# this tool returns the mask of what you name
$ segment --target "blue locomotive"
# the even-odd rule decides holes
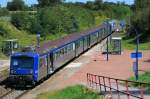
[[[106,24],[88,31],[86,31],[82,33],[76,33],[55,41],[51,41],[51,42],[46,44],[42,46],[35,52],[22,52],[16,53],[11,56],[10,69],[10,78],[14,80],[14,81],[18,81],[18,79],[21,81],[34,83],[38,82],[52,73],[62,66],[90,48],[94,45],[101,41],[107,37],[112,34],[112,29],[111,25],[106,25]],[[43,50],[48,50],[45,52],[43,52]],[[46,46],[46,49],[42,49],[45,48]]]

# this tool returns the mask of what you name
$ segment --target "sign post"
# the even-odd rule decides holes
[[[135,58],[136,60],[136,68],[135,75],[137,81],[138,79],[138,58],[142,58],[142,53],[138,51],[139,43],[139,36],[138,32],[134,27],[134,31],[135,31],[137,36],[136,37],[136,51],[133,53],[131,53],[131,58]]]
[[[141,58],[142,58],[142,52],[134,52],[132,53],[131,54],[131,58],[136,59],[135,63],[134,61],[133,64],[133,71],[135,74],[136,80],[138,80],[138,59]]]
[[[136,80],[138,80],[138,51],[139,39],[138,31],[135,29],[136,34],[137,36],[136,41],[137,39],[137,43],[136,46],[137,44],[136,49],[136,54],[137,52],[136,57],[136,71],[135,76],[136,74]],[[141,56],[142,56],[142,55],[141,54]]]

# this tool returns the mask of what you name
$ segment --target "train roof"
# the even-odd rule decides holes
[[[80,38],[81,37],[89,34],[98,30],[104,26],[102,25],[99,26],[91,29],[86,30],[82,32],[78,32],[70,34],[64,37],[57,39],[58,40],[49,41],[41,45],[39,46],[41,47],[37,47],[36,50],[37,53],[42,54],[49,51],[51,49],[56,48],[60,46],[68,43]]]
[[[15,53],[11,56],[14,57],[24,56],[31,57],[37,57],[38,55],[38,53],[28,52],[18,52],[20,53]]]

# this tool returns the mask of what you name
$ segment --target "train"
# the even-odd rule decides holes
[[[10,63],[9,78],[11,78],[12,83],[13,81],[17,81],[17,83],[21,82],[25,82],[25,84],[35,84],[43,79],[47,77],[63,66],[65,64],[69,62],[83,53],[96,44],[100,42],[106,38],[114,32],[112,31],[115,31],[111,24],[106,23],[102,25],[93,29],[88,30],[81,33],[74,33],[60,39],[56,40],[46,43],[41,46],[37,48],[35,52],[18,52],[11,55]]]

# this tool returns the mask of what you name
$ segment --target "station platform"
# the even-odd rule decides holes
[[[45,92],[57,90],[65,87],[79,84],[86,85],[87,85],[87,73],[95,74],[98,75],[105,76],[122,79],[127,79],[132,76],[134,76],[132,69],[133,62],[136,60],[131,59],[130,54],[133,51],[125,50],[123,51],[121,55],[109,55],[109,61],[106,61],[106,55],[103,55],[101,51],[102,50],[101,46],[103,45],[99,44],[92,48],[87,52],[82,55],[78,58],[73,61],[66,66],[55,74],[53,75],[47,80],[29,92],[20,99],[22,99],[35,98],[37,95],[42,93]],[[144,51],[143,54],[143,58],[139,60],[139,67],[140,73],[143,73],[147,71],[150,71],[150,51]]]

